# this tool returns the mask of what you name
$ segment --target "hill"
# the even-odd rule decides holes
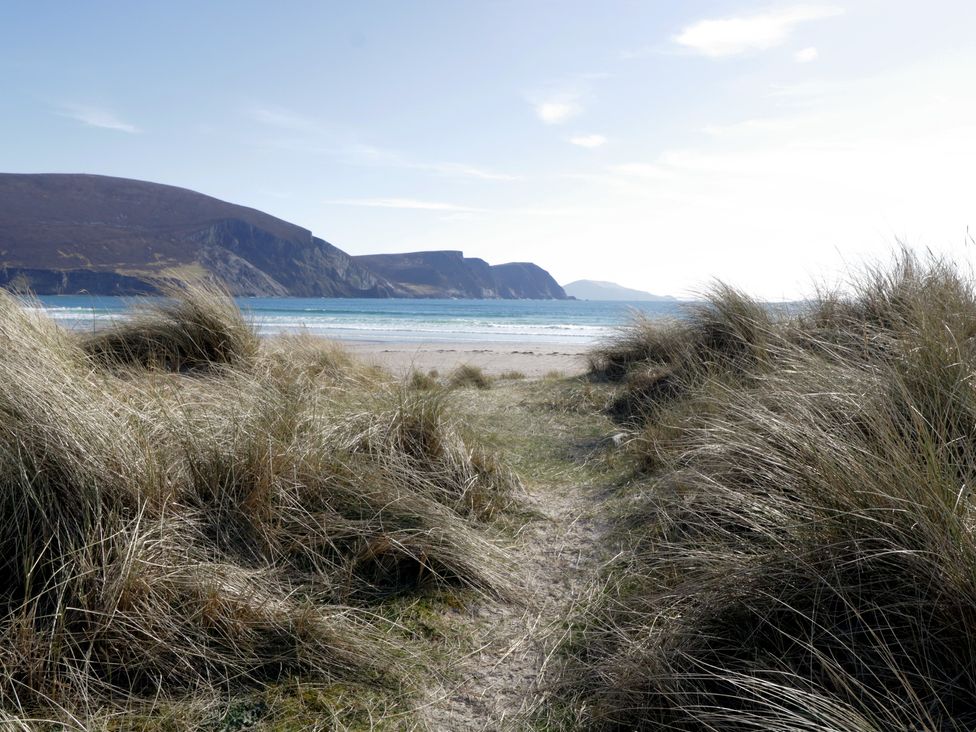
[[[409,253],[366,255],[353,257],[354,261],[362,265],[370,271],[394,284],[398,289],[413,297],[429,297],[529,299],[566,299],[566,294],[554,279],[542,268],[530,263],[511,263],[493,266],[481,259],[464,257],[461,251],[426,251]]]
[[[209,273],[221,278],[235,295],[273,295],[371,297],[393,295],[393,288],[354,263],[347,254],[303,228],[264,213],[178,187],[105,176],[61,174],[39,175],[0,174],[0,285],[28,287],[40,294],[88,291],[97,294],[128,294],[154,291],[156,281]]]
[[[535,264],[526,262],[516,262],[497,265],[493,265],[491,269],[497,284],[499,296],[506,298],[526,297],[532,299],[569,299],[569,295],[547,271]],[[516,293],[531,293],[522,295]]]
[[[641,301],[673,301],[677,299],[670,296],[661,296],[639,290],[624,287],[611,282],[590,280],[577,280],[562,287],[568,295],[583,300],[618,300]]]
[[[0,174],[0,287],[28,289],[38,294],[65,294],[80,293],[126,295],[155,292],[161,282],[205,275],[222,281],[235,296],[362,297],[554,297],[563,292],[547,273],[534,265],[505,265],[497,272],[483,260],[465,259],[458,251],[428,258],[426,273],[412,273],[401,283],[367,267],[366,258],[353,257],[304,228],[259,211],[178,187],[109,176],[74,174]],[[520,276],[517,269],[529,267],[533,277]]]

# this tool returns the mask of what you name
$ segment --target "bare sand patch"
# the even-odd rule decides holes
[[[343,346],[364,361],[381,366],[398,375],[406,374],[415,369],[425,372],[434,369],[446,374],[463,363],[478,366],[491,376],[506,372],[518,371],[530,378],[543,376],[551,372],[561,372],[567,375],[577,374],[585,369],[586,345],[520,342],[515,343],[481,342],[448,342],[402,343],[343,341]]]

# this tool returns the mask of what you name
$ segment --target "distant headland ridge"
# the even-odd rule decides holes
[[[540,266],[525,262],[491,265],[481,259],[465,257],[459,250],[353,256],[299,226],[258,211],[178,187],[123,178],[82,174],[0,174],[0,286],[40,294],[138,295],[155,293],[167,282],[207,276],[221,281],[234,296],[568,299],[565,290]]]
[[[592,280],[578,280],[562,286],[568,296],[583,300],[614,301],[643,301],[666,302],[676,301],[676,297],[656,295],[645,291],[627,288],[611,282]]]

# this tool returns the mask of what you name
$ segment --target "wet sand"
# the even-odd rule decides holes
[[[468,364],[480,367],[489,375],[498,375],[507,371],[518,371],[530,378],[539,377],[554,372],[570,375],[582,372],[585,368],[587,347],[563,344],[525,342],[521,343],[438,342],[434,343],[396,343],[341,341],[344,347],[365,361],[379,365],[399,375],[406,374],[415,369],[425,372],[434,369],[443,374],[447,374],[459,365]]]

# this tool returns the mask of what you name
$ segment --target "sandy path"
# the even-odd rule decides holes
[[[412,343],[403,344],[342,341],[344,347],[368,363],[375,363],[401,376],[415,369],[426,372],[434,368],[444,375],[463,363],[478,366],[492,376],[508,371],[518,371],[531,378],[541,376],[556,371],[565,374],[577,373],[583,370],[587,347],[563,344],[526,343],[478,343],[474,342]]]
[[[538,699],[538,679],[553,639],[553,631],[575,599],[596,565],[596,543],[600,533],[589,509],[570,486],[565,489],[547,491],[545,496],[535,496],[532,504],[546,515],[523,533],[514,557],[521,571],[517,593],[526,602],[524,607],[498,603],[486,604],[476,609],[470,623],[471,634],[480,650],[465,658],[459,671],[461,680],[457,687],[437,691],[425,713],[432,730],[490,730],[523,728],[525,721],[519,719]]]
[[[575,434],[571,426],[551,442],[552,454],[541,458],[551,474],[541,477],[532,475],[533,460],[528,460],[528,469],[520,471],[526,484],[528,509],[537,515],[521,529],[512,549],[516,571],[517,603],[485,602],[473,608],[466,622],[476,651],[463,658],[452,686],[432,690],[424,714],[432,730],[518,730],[527,728],[526,714],[539,700],[539,677],[565,617],[607,553],[604,538],[606,526],[598,489],[589,483],[578,445],[595,443],[592,435]]]

